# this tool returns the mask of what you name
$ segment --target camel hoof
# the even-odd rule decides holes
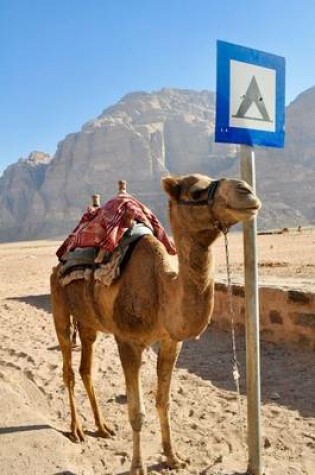
[[[79,443],[84,442],[85,439],[83,430],[78,428],[76,429],[71,431],[69,435],[69,439],[73,442],[75,443]]]
[[[185,459],[182,457],[177,453],[176,453],[169,456],[167,456],[166,463],[167,467],[171,469],[178,469],[185,468],[190,461],[188,460],[190,459]]]
[[[147,471],[146,467],[142,466],[140,467],[131,467],[130,474],[131,475],[147,475]]]
[[[109,438],[115,436],[115,432],[110,427],[105,424],[103,424],[98,427],[97,435],[103,438]]]

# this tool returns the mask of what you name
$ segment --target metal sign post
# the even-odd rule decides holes
[[[260,406],[261,402],[260,387],[260,357],[259,334],[259,305],[258,282],[258,262],[256,236],[257,234],[257,222],[256,217],[250,221],[243,223],[245,278],[245,307],[246,329],[246,372],[247,394],[247,439],[249,456],[248,467],[248,474],[255,475],[263,475],[263,470],[261,460],[261,429]],[[253,187],[256,192],[255,162],[254,149],[243,145],[240,147],[241,171],[241,178]]]
[[[241,144],[241,178],[251,185],[255,191],[256,186],[254,152],[253,145],[263,146],[284,147],[284,118],[285,102],[284,93],[285,71],[285,61],[283,57],[233,44],[217,41],[217,85],[215,142]],[[257,229],[256,217],[250,221],[244,223],[245,300],[246,328],[247,403],[248,450],[249,454],[248,467],[248,475],[263,475],[261,456],[260,385],[259,313],[257,245],[256,241]]]

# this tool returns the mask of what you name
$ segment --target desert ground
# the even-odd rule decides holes
[[[97,438],[93,417],[79,375],[76,380],[77,399],[86,432],[86,442],[74,445],[67,436],[70,418],[67,394],[63,388],[61,358],[53,325],[49,295],[49,277],[51,268],[58,262],[54,254],[60,242],[50,241],[0,244],[0,472],[4,475],[82,475],[127,474],[131,464],[132,436],[128,420],[124,381],[113,336],[100,334],[97,341],[94,373],[96,389],[107,421],[116,431],[115,437],[108,439]],[[172,414],[174,437],[179,452],[190,459],[189,465],[176,473],[214,475],[245,475],[247,457],[245,440],[246,432],[245,345],[243,336],[237,336],[238,359],[241,363],[241,414],[238,410],[237,396],[232,375],[232,346],[230,333],[219,332],[210,326],[199,341],[185,342],[174,375],[172,389]],[[315,475],[315,356],[313,351],[261,342],[262,413],[262,457],[266,475]],[[315,231],[309,228],[301,233],[293,231],[287,234],[258,236],[260,279],[315,290]],[[155,410],[156,354],[153,348],[146,351],[142,371],[143,389],[147,415],[143,436],[144,455],[149,473],[171,473],[163,463],[157,414]],[[242,279],[242,233],[234,233],[229,236],[230,257],[234,279]],[[222,237],[215,246],[218,276],[225,276],[224,241]],[[78,348],[74,352],[75,369],[78,367],[80,352]]]

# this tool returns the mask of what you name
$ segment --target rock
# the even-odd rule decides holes
[[[32,152],[27,159],[19,159],[17,163],[8,167],[0,179],[0,232],[2,240],[14,240],[22,237],[24,229],[26,237],[31,236],[34,229],[34,221],[36,221],[36,211],[40,208],[32,205],[37,202],[40,203],[39,191],[44,181],[46,170],[51,159],[51,157],[43,152]]]
[[[220,455],[214,460],[213,464],[215,464],[213,465],[220,464],[223,462],[223,456],[221,455]]]
[[[277,400],[281,399],[281,395],[277,392],[273,392],[270,396],[271,399],[273,400]]]
[[[159,216],[163,223],[167,223],[167,199],[160,185],[161,176],[167,173],[181,174],[197,172],[215,176],[239,176],[239,168],[237,147],[232,144],[214,144],[214,94],[208,91],[163,89],[153,93],[137,92],[128,94],[116,104],[108,108],[98,117],[84,124],[81,131],[69,134],[58,145],[54,158],[43,152],[32,152],[27,159],[20,159],[16,164],[8,166],[0,180],[0,236],[1,241],[64,236],[74,227],[89,203],[91,194],[99,193],[103,203],[115,193],[118,179],[123,178],[128,181],[128,191],[144,202]],[[315,220],[312,195],[315,178],[315,137],[313,124],[315,120],[315,87],[299,96],[287,109],[286,150],[265,149],[257,150],[258,193],[263,197],[264,205],[259,215],[258,224],[260,228],[304,225]]]

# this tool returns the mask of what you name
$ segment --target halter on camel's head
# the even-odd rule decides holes
[[[177,201],[178,204],[183,205],[198,206],[211,204],[214,198],[217,189],[220,182],[220,180],[213,180],[210,184],[208,188],[207,195],[207,199],[198,201],[180,200]]]
[[[201,206],[206,205],[211,206],[213,202],[215,195],[215,194],[220,183],[220,180],[213,180],[208,187],[207,194],[207,198],[203,200],[196,201],[186,200],[181,199],[177,201],[177,204],[181,205],[196,206]],[[216,219],[214,222],[214,228],[215,228],[224,233],[226,233],[228,228],[227,228],[225,224],[220,222]]]

